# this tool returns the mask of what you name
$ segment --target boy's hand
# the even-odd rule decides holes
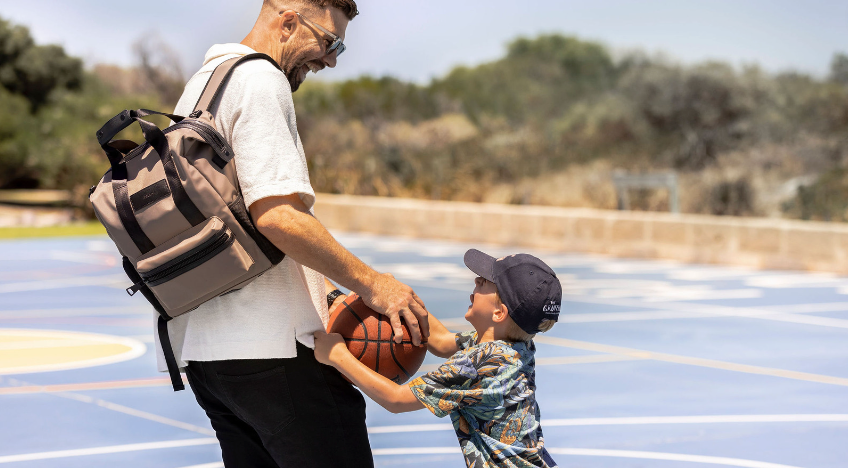
[[[342,336],[337,333],[327,333],[323,331],[316,331],[314,334],[314,346],[315,358],[321,363],[327,365],[332,365],[339,360],[340,353],[350,353]]]

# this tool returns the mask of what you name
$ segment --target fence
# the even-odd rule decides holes
[[[563,251],[596,253],[625,257],[672,259],[685,262],[729,264],[759,268],[827,271],[848,273],[848,224],[757,218],[746,218],[643,212],[471,203],[319,194],[315,213],[328,228],[346,231],[463,241],[478,244],[492,243]]]

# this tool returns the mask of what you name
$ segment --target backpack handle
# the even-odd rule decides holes
[[[100,145],[104,146],[112,140],[118,133],[126,128],[139,118],[151,115],[162,115],[167,117],[176,122],[182,121],[184,117],[172,114],[165,113],[144,109],[138,109],[136,110],[125,110],[115,116],[108,121],[96,132],[96,136]]]
[[[162,115],[167,117],[176,122],[182,121],[184,117],[177,115],[159,112],[146,109],[138,109],[136,110],[125,110],[113,117],[96,132],[96,136],[101,147],[106,154],[113,169],[119,165],[123,158],[123,156],[119,150],[109,144],[116,135],[134,122],[138,122],[140,125],[145,138],[152,146],[156,147],[157,145],[154,141],[164,139],[164,135],[160,135],[162,132],[154,125],[140,118],[151,115]],[[150,127],[153,126],[157,132],[151,132]]]

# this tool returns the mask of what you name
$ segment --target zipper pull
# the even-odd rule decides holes
[[[129,296],[134,296],[135,293],[142,287],[143,283],[136,283],[131,286],[132,287],[126,288],[126,292],[127,292]]]
[[[198,118],[204,112],[201,110],[197,110],[193,112],[187,117],[194,118]]]

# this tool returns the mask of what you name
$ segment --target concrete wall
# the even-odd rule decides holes
[[[588,209],[490,204],[319,194],[315,214],[329,228],[344,231],[510,245],[574,252],[591,252],[623,257],[672,259],[687,262],[732,264],[759,268],[811,270],[848,273],[848,224],[753,218],[743,218],[644,212],[631,212]]]

